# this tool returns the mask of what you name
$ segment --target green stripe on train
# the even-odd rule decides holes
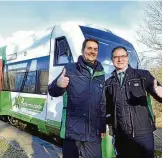
[[[7,113],[8,115],[10,108],[11,110],[12,105],[11,107],[12,104],[11,99],[11,92],[5,91],[1,91],[0,96],[0,111],[3,112],[1,111],[5,111],[7,116]],[[0,114],[1,116],[1,113]]]
[[[32,124],[37,126],[39,131],[46,134],[51,135],[49,134],[57,135],[60,133],[58,132],[60,128],[60,122],[51,120],[41,120],[37,118],[34,118],[34,117],[19,113],[17,113],[13,111],[10,112],[10,116],[11,116],[18,119]]]
[[[15,106],[20,109],[22,108],[26,108],[31,111],[40,112],[42,111],[46,100],[45,98],[35,98],[25,97],[19,96],[15,98],[15,102],[14,102],[13,106]]]
[[[60,122],[52,120],[41,120],[25,114],[22,114],[20,111],[19,113],[11,110],[12,108],[11,96],[11,92],[5,91],[1,91],[0,96],[0,115],[4,115],[11,116],[17,119],[33,124],[37,126],[38,126],[39,131],[48,134],[54,134],[59,135],[59,132],[58,132],[60,128]],[[24,103],[27,108],[27,104],[31,104],[30,106],[28,105],[28,110],[38,112],[42,111],[44,104],[46,99],[42,98],[29,98],[23,97],[23,102],[20,96],[14,104],[14,106],[20,106],[19,108],[23,107],[25,105],[21,104]],[[31,105],[35,105],[35,107],[30,107]],[[37,107],[38,104],[42,106],[41,107],[39,106]],[[51,132],[55,131],[54,132],[54,133]]]
[[[27,97],[17,96],[19,97],[15,97],[15,102],[14,100],[13,106],[14,106],[20,109],[23,108],[25,108],[31,111],[40,112],[42,111],[45,104],[46,99],[44,98],[33,98]],[[11,92],[5,91],[1,91],[0,96],[0,109],[3,110],[7,110],[12,109],[11,94]]]

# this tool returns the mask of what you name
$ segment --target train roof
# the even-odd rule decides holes
[[[13,54],[18,54],[25,53],[30,50],[32,50],[32,54],[39,52],[46,52],[46,54],[42,54],[42,56],[48,55],[49,46],[50,46],[48,42],[49,42],[52,37],[53,39],[53,31],[54,29],[58,29],[68,33],[70,32],[70,30],[76,27],[80,27],[81,31],[85,34],[92,34],[100,39],[101,38],[104,40],[108,40],[108,39],[113,42],[118,43],[125,46],[134,48],[133,47],[131,43],[118,36],[114,34],[109,30],[105,28],[98,25],[92,24],[87,24],[83,22],[78,22],[80,23],[74,22],[63,22],[65,23],[58,24],[43,31],[39,31],[31,33],[28,35],[17,40],[18,41],[13,41],[8,44],[6,49],[6,56],[13,56]],[[1,56],[1,51],[3,51],[3,49],[0,49],[0,54]]]

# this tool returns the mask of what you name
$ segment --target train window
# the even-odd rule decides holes
[[[23,83],[23,81],[25,74],[25,70],[11,70],[13,71],[9,71],[8,74],[9,78],[9,82],[10,90],[13,91],[20,91],[22,83]]]
[[[21,91],[28,93],[35,93],[36,91],[36,80],[37,64],[37,60],[35,59],[30,61],[29,60],[27,67],[26,72],[23,83]]]
[[[32,71],[28,72],[28,73],[25,84],[23,88],[23,92],[32,93],[34,93],[36,89],[36,71]]]
[[[49,73],[49,64],[50,56],[46,57],[44,57],[39,59],[38,62],[38,68],[37,66],[38,74],[38,87],[37,89],[38,93],[43,94],[47,94],[48,85]]]
[[[3,90],[9,90],[15,92],[33,93],[36,94],[47,94],[48,83],[49,71],[49,64],[50,56],[45,56],[47,57],[42,57],[37,59],[29,60],[24,62],[14,63],[16,64],[5,65],[3,69]]]
[[[9,87],[11,91],[17,91],[19,92],[21,88],[21,86],[23,82],[26,70],[27,64],[27,62],[23,62],[18,63],[9,65],[6,65],[6,69],[8,76],[7,75],[8,79]]]
[[[60,38],[56,39],[56,43],[55,47],[56,45],[55,49],[54,62],[55,65],[60,65],[70,63],[74,62],[73,61],[73,60],[69,46],[65,37]]]
[[[48,83],[48,79],[49,73],[48,71],[40,71],[39,79],[40,81],[40,93],[43,94],[47,94]]]
[[[30,61],[28,61],[14,64],[10,65],[8,65],[8,69],[7,71],[8,75],[8,79],[10,91],[20,92],[35,93],[35,89],[36,75],[36,61],[34,60]]]
[[[3,70],[3,74],[2,79],[3,77],[2,82],[3,80],[2,85],[2,90],[9,90],[9,86],[7,78],[7,73],[5,64]]]

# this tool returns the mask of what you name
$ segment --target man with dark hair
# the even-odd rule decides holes
[[[106,94],[107,116],[111,116],[107,119],[107,123],[112,126],[113,134],[115,137],[115,147],[117,154],[117,158],[154,158],[154,141],[153,132],[155,129],[155,127],[151,111],[151,105],[149,105],[147,94],[151,94],[157,101],[161,102],[162,98],[162,88],[155,78],[151,75],[149,71],[145,70],[135,69],[131,68],[128,64],[128,53],[126,48],[120,46],[113,49],[112,54],[112,61],[115,68],[110,78],[106,80]]]
[[[86,46],[87,42],[92,41],[90,42],[95,42],[98,46],[99,44],[99,42],[97,40],[93,39],[85,39],[82,45],[82,53],[84,53],[84,50]]]
[[[62,117],[62,121],[60,135],[63,140],[63,158],[78,158],[80,155],[84,158],[101,158],[101,138],[105,136],[106,117],[105,119],[106,114],[105,91],[105,83],[104,70],[102,66],[98,60],[97,62],[98,48],[98,41],[91,39],[86,39],[83,43],[82,51],[83,55],[79,56],[77,63],[72,64],[65,66],[62,73],[48,86],[48,90],[50,95],[54,97],[60,96],[64,94],[65,97]]]

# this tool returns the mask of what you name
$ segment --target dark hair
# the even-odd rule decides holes
[[[122,46],[118,46],[114,48],[111,53],[112,54],[112,58],[113,56],[114,51],[116,51],[118,49],[122,49],[126,51],[126,52],[128,56],[128,52],[126,48]]]
[[[99,46],[99,42],[95,39],[85,39],[82,45],[82,54],[84,50],[88,41],[91,41],[97,43],[98,47]]]

